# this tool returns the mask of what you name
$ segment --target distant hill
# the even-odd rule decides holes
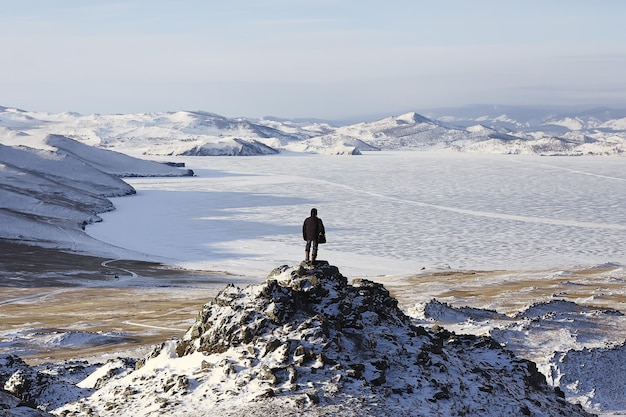
[[[50,134],[64,136],[91,146],[113,150],[136,157],[188,155],[201,156],[237,156],[270,155],[285,151],[305,153],[355,155],[370,151],[387,150],[450,150],[458,152],[472,152],[506,154],[569,155],[622,155],[626,149],[626,110],[612,109],[604,107],[566,110],[562,109],[487,105],[435,110],[422,114],[411,112],[372,121],[343,125],[317,119],[302,119],[292,120],[270,117],[260,119],[230,118],[204,111],[189,111],[104,115],[82,115],[74,113],[49,114],[0,107],[0,142],[8,145],[27,144],[34,138]]]
[[[133,187],[123,181],[120,177],[153,176],[186,176],[193,175],[192,171],[131,157],[120,153],[87,145],[59,135],[49,135],[40,139],[27,136],[16,138],[32,146],[9,146],[0,144],[0,239],[4,239],[55,247],[80,250],[77,243],[89,239],[83,231],[85,225],[100,221],[98,214],[115,209],[109,197],[123,196],[136,193]]]
[[[626,117],[626,109],[614,109],[606,107],[582,108],[578,107],[570,108],[543,108],[523,106],[476,105],[463,107],[435,109],[424,113],[429,117],[461,126],[469,126],[479,123],[502,128],[525,131],[535,131],[548,130],[546,126],[564,126],[571,130],[592,129],[615,119],[621,119]],[[576,121],[576,124],[564,123],[564,120]]]

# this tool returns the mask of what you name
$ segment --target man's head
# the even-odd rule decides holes
[[[317,210],[316,208],[312,208],[311,211],[311,216],[316,217],[317,215]]]

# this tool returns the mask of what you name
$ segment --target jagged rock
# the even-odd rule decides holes
[[[4,410],[16,407],[20,404],[20,399],[16,397],[8,392],[1,390],[0,391],[0,410]]]
[[[0,390],[0,417],[53,417],[53,415],[43,411],[39,410],[21,402],[18,398],[4,391]]]
[[[350,284],[337,268],[319,260],[313,265],[281,266],[270,273],[266,282],[243,289],[230,284],[204,307],[182,340],[166,342],[146,357],[141,368],[118,379],[113,379],[91,397],[58,411],[76,411],[85,406],[93,407],[95,413],[106,409],[101,398],[131,386],[143,395],[144,401],[155,401],[168,393],[161,412],[166,413],[173,404],[183,404],[189,415],[220,415],[214,412],[227,404],[227,415],[260,416],[270,414],[298,414],[305,408],[311,408],[309,415],[379,416],[450,415],[494,415],[589,416],[580,406],[570,404],[546,382],[534,363],[518,358],[490,338],[456,334],[443,328],[431,331],[414,324],[383,285],[366,279],[355,280]],[[115,412],[120,415],[137,415],[136,395],[118,396]],[[186,380],[181,380],[180,368],[174,373],[175,363],[184,364]]]
[[[462,355],[474,349],[486,355],[495,355],[507,370],[474,366],[479,392],[484,394],[482,401],[494,405],[495,385],[503,386],[510,385],[505,374],[517,375],[520,396],[517,400],[523,402],[527,390],[541,391],[555,402],[557,398],[533,363],[515,358],[491,338],[457,335],[442,328],[434,333],[413,325],[383,285],[364,279],[356,279],[350,285],[337,268],[319,260],[314,266],[303,263],[297,267],[281,266],[272,271],[264,284],[243,289],[232,286],[226,288],[210,303],[205,305],[196,322],[178,344],[176,350],[180,356],[202,352],[206,354],[216,353],[250,344],[257,363],[256,379],[276,388],[283,383],[289,383],[292,390],[296,380],[319,379],[326,375],[336,381],[356,379],[372,390],[383,389],[391,395],[426,390],[431,392],[430,399],[439,402],[460,396],[450,369],[466,366]],[[280,367],[269,367],[272,355]],[[413,363],[421,370],[417,373],[410,370]],[[339,391],[344,383],[338,382]]]
[[[255,288],[256,293],[247,294],[246,290],[242,290],[230,285],[217,296],[213,302],[205,305],[197,321],[187,333],[177,350],[185,355],[197,350],[209,353],[220,350],[227,345],[248,343],[256,336],[288,324],[310,337],[328,337],[338,330],[357,329],[386,320],[396,324],[403,324],[412,331],[410,319],[397,307],[397,302],[381,284],[366,280],[357,280],[351,285],[347,285],[347,279],[340,274],[337,268],[325,262],[318,262],[314,271],[303,268],[289,270],[287,266],[280,267],[271,272],[265,285]],[[361,334],[354,333],[349,336],[359,344],[369,344]],[[265,342],[271,345],[264,351],[271,351],[277,339],[273,338]],[[233,315],[240,317],[236,323],[229,318]],[[301,349],[296,348],[295,356],[301,356]]]
[[[0,416],[13,416],[36,417],[53,416],[50,414],[38,409],[38,407],[46,408],[47,403],[46,394],[55,389],[54,384],[58,382],[59,388],[62,389],[68,385],[66,383],[55,381],[53,376],[38,371],[24,362],[21,358],[13,355],[0,356]]]
[[[278,378],[274,374],[270,368],[265,365],[261,367],[258,374],[257,377],[260,381],[266,381],[270,383],[271,385],[275,385],[278,380]]]
[[[57,407],[60,401],[75,401],[88,396],[96,389],[101,387],[110,380],[131,369],[135,361],[131,359],[122,359],[112,360],[104,364],[92,364],[82,361],[74,361],[51,364],[43,364],[35,366],[30,366],[19,357],[12,355],[0,355],[0,392],[18,399],[17,410],[4,414],[0,411],[0,416],[50,416],[45,412]],[[90,388],[86,386],[84,379],[97,369],[97,378],[93,378]],[[0,400],[0,410],[11,408],[12,404],[3,404]]]

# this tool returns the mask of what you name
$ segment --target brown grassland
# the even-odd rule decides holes
[[[152,346],[171,338],[181,337],[193,322],[199,310],[230,282],[243,286],[253,282],[262,282],[264,277],[252,280],[216,272],[189,271],[169,268],[159,264],[134,261],[111,260],[4,242],[0,243],[0,347],[4,336],[25,331],[51,334],[69,332],[112,332],[120,334],[109,343],[35,347],[19,355],[33,363],[52,360],[104,358],[110,356],[147,353]],[[486,307],[495,308],[501,313],[516,313],[533,302],[551,300],[555,297],[589,305],[626,311],[623,279],[609,279],[616,267],[607,266],[559,273],[555,271],[429,271],[395,279],[379,278],[404,307],[436,298],[456,306]]]

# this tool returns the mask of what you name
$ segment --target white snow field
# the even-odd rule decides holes
[[[116,211],[101,214],[104,222],[88,226],[87,231],[91,236],[117,246],[161,258],[167,263],[198,269],[221,270],[251,276],[264,276],[278,264],[295,264],[305,256],[300,226],[312,207],[317,207],[326,227],[328,244],[320,246],[320,257],[338,266],[346,276],[372,276],[414,273],[422,269],[507,269],[568,268],[613,262],[626,265],[626,162],[623,158],[510,156],[428,152],[373,152],[357,157],[282,154],[277,156],[233,157],[177,157],[197,174],[192,178],[126,178],[138,195],[113,199]]]

